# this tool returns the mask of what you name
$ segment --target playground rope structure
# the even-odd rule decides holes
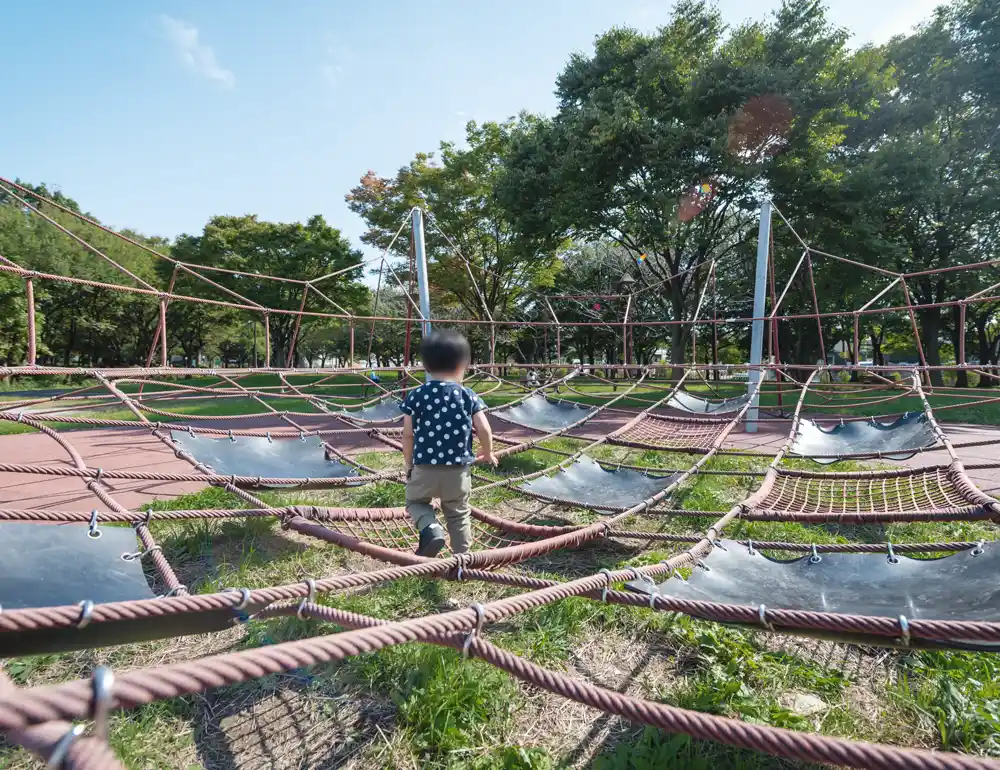
[[[20,424],[47,436],[68,457],[69,464],[0,462],[0,473],[76,478],[105,508],[94,513],[50,508],[0,508],[3,523],[131,524],[165,594],[153,599],[0,610],[0,638],[42,631],[73,633],[81,628],[211,613],[229,613],[233,624],[291,615],[347,630],[251,649],[56,684],[19,688],[0,672],[0,731],[57,768],[120,768],[105,740],[108,713],[407,643],[423,642],[456,648],[542,690],[645,725],[796,760],[859,768],[1000,768],[993,759],[867,743],[743,722],[624,695],[536,665],[487,641],[490,627],[513,615],[572,597],[753,627],[765,632],[853,636],[884,640],[889,646],[942,645],[961,639],[1000,645],[1000,622],[894,618],[694,600],[618,589],[631,580],[680,579],[681,570],[697,569],[736,522],[870,523],[998,520],[1000,502],[976,487],[956,448],[1000,443],[992,438],[955,445],[935,417],[938,410],[997,402],[936,387],[930,395],[955,402],[933,407],[928,395],[930,368],[923,358],[898,381],[889,376],[901,367],[865,367],[875,383],[822,382],[824,375],[858,370],[858,361],[842,367],[767,364],[744,399],[703,399],[692,389],[720,371],[747,369],[714,364],[678,367],[676,376],[660,378],[650,365],[534,365],[552,378],[536,386],[508,380],[506,364],[480,364],[470,374],[480,394],[506,399],[488,411],[505,421],[497,438],[502,459],[533,451],[559,458],[540,470],[498,475],[476,471],[473,493],[474,551],[430,559],[415,555],[416,534],[402,507],[366,508],[268,504],[260,495],[265,488],[320,489],[404,480],[400,471],[371,469],[338,442],[347,439],[390,451],[399,448],[398,417],[366,417],[366,410],[394,400],[420,380],[421,370],[411,365],[383,370],[398,375],[394,386],[368,382],[355,366],[312,370],[272,369],[269,344],[263,368],[211,370],[167,367],[164,312],[145,367],[86,369],[37,365],[33,295],[36,280],[66,281],[149,295],[164,307],[171,301],[203,302],[259,313],[293,313],[297,324],[309,316],[333,317],[348,323],[402,320],[311,311],[264,308],[238,295],[233,302],[162,293],[121,268],[140,288],[37,273],[3,258],[0,271],[24,277],[29,298],[27,364],[0,368],[0,376],[76,375],[98,383],[52,396],[23,398],[0,404],[0,421]],[[157,522],[240,518],[277,520],[284,529],[384,562],[380,569],[261,588],[239,588],[193,594],[183,585],[150,530]],[[919,452],[944,452],[947,462],[913,468],[824,472],[794,468],[786,464],[808,408],[815,421],[878,420],[893,414],[858,417],[851,410],[893,407],[906,399],[916,402],[936,441]],[[582,505],[606,515],[591,523],[556,525],[513,519],[479,504],[488,493],[501,493],[556,506],[582,507],[579,501],[527,492],[518,485],[559,473],[606,447],[674,452],[679,467],[634,466],[595,457],[602,470],[631,470],[668,477],[662,488],[632,505]],[[405,620],[368,617],[321,605],[318,596],[380,585],[406,578],[476,581],[519,589],[520,593],[473,607]],[[314,436],[329,456],[354,469],[356,476],[316,478],[217,473],[171,434],[289,442]],[[506,569],[534,558],[602,540],[677,545],[681,549],[657,564],[602,571],[573,579],[543,579]],[[192,472],[96,469],[73,444],[63,427],[144,431]],[[244,509],[134,511],[116,501],[111,481],[195,482],[224,489],[243,501]],[[984,542],[870,543],[806,543],[742,540],[740,546],[793,553],[946,553],[984,548]],[[683,496],[702,474],[750,480],[753,490],[725,512],[684,509]],[[550,406],[587,404],[578,418],[546,430],[512,423],[500,413],[541,396]],[[788,428],[778,451],[733,449],[731,436],[750,422]],[[256,412],[208,415],[157,408],[187,400],[226,404],[252,400]],[[663,533],[655,521],[684,516],[714,519],[698,534]],[[764,471],[710,468],[712,461],[738,455],[770,460]],[[780,413],[756,415],[761,401],[799,392],[790,420]],[[0,177],[0,189],[77,240],[24,196],[31,192]],[[354,390],[363,382],[377,393],[370,399],[336,395],[339,387]],[[211,385],[185,384],[176,377],[205,374],[218,381]],[[881,452],[844,452],[833,459],[881,459]],[[107,407],[126,409],[134,419],[100,417]],[[248,379],[262,373],[278,377],[279,385],[257,385]],[[956,367],[991,377],[991,373],[965,363],[964,344]],[[550,445],[560,437],[583,445],[573,452]],[[768,322],[830,315],[779,316],[777,304]],[[696,314],[688,325],[726,321]],[[45,205],[99,225],[44,198]],[[807,247],[809,274],[813,254],[843,260]],[[489,325],[550,323],[491,320]],[[697,397],[703,413],[682,406]],[[160,366],[150,366],[159,340]],[[902,309],[911,315],[922,307],[908,303]],[[94,720],[92,736],[79,723]],[[309,280],[302,291],[321,294]],[[111,260],[81,240],[97,257]],[[963,303],[998,298],[974,296]]]

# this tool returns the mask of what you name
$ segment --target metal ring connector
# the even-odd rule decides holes
[[[822,557],[818,554],[817,549],[815,544],[812,544],[812,554],[809,559],[809,563],[813,564],[817,564],[822,561]]]
[[[909,624],[906,617],[902,615],[898,617],[901,633],[901,641],[904,646],[908,647],[910,646],[911,638]]]
[[[95,508],[91,513],[88,532],[88,537],[95,539],[99,539],[102,533],[100,531],[98,527],[98,512]]]
[[[112,697],[112,692],[114,684],[114,675],[111,669],[103,665],[94,670],[92,678],[93,695],[92,708],[92,719],[94,723],[94,735],[102,740],[107,742],[108,732],[108,713]]]
[[[462,651],[463,657],[467,658],[469,654],[469,650],[473,639],[481,633],[485,619],[485,609],[481,603],[475,603],[470,607],[476,612],[477,620],[475,629],[467,633],[463,644]]]
[[[899,563],[899,557],[895,555],[892,545],[891,541],[887,543],[887,549],[888,553],[887,560],[888,563],[895,564]]]
[[[247,588],[226,588],[221,592],[226,593],[233,593],[237,592],[241,594],[241,600],[237,604],[233,606],[233,609],[238,610],[246,609],[249,603],[251,591]]]
[[[752,556],[757,555],[757,551],[754,550],[753,543],[753,539],[748,539],[747,543],[748,549],[748,555]]]
[[[81,610],[80,616],[76,625],[76,629],[82,629],[89,625],[92,617],[94,606],[94,602],[91,600],[84,600],[79,603]]]
[[[131,553],[123,553],[121,556],[122,560],[129,562],[136,560],[140,560],[157,551],[162,551],[161,546],[157,545],[148,549]]]
[[[758,608],[758,614],[759,620],[762,626],[773,632],[775,631],[773,624],[769,622],[766,618],[766,604],[760,604]]]
[[[603,587],[601,597],[602,602],[607,602],[607,597],[609,589],[611,585],[611,572],[606,568],[601,570],[600,569],[600,574],[604,574],[606,577],[606,585]]]
[[[970,552],[970,556],[976,557],[984,553],[985,540],[980,540],[974,548]]]
[[[313,603],[316,596],[316,584],[315,580],[311,578],[308,578],[304,581],[308,588],[308,594],[300,602],[296,611],[296,615],[299,620],[306,620],[302,613],[304,608],[307,603]]]
[[[62,768],[69,751],[73,744],[85,731],[85,725],[81,723],[72,726],[58,741],[54,746],[46,762],[46,767],[55,770]]]

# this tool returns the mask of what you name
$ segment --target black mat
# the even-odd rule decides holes
[[[357,410],[344,409],[337,412],[345,417],[361,422],[392,422],[402,418],[403,414],[399,407],[399,401],[392,399],[385,399],[370,406]]]
[[[553,401],[541,395],[534,395],[517,405],[494,412],[495,416],[506,421],[544,432],[554,432],[565,428],[585,418],[593,415],[598,410],[562,401]]]
[[[745,395],[716,401],[703,398],[684,391],[678,391],[667,402],[667,406],[682,411],[695,414],[721,414],[737,412],[749,402],[749,396]]]
[[[172,431],[171,436],[174,442],[193,455],[198,461],[211,467],[216,474],[255,477],[302,478],[320,479],[359,476],[357,469],[339,461],[326,459],[322,441],[316,437],[271,439],[260,437],[211,438],[182,431]]]
[[[20,522],[0,522],[0,604],[5,612],[18,609],[75,605],[86,600],[96,604],[154,598],[140,560],[123,560],[122,554],[139,552],[141,546],[132,527],[98,526],[99,538],[91,538],[86,525],[50,525]],[[174,616],[89,624],[82,628],[45,629],[0,633],[0,657],[59,652],[221,630],[233,624],[236,616],[231,610],[203,613],[186,613]]]
[[[816,455],[836,455],[866,453],[881,453],[885,459],[902,460],[911,457],[921,449],[933,446],[937,443],[937,437],[926,416],[920,413],[905,414],[890,423],[881,423],[873,420],[844,422],[831,428],[826,428],[810,420],[801,420],[791,451],[795,455],[812,458],[818,463],[827,464],[838,462],[837,458],[817,458]]]
[[[153,597],[139,562],[122,560],[121,554],[137,552],[141,548],[132,527],[99,527],[100,538],[90,538],[86,525],[63,525],[49,526],[23,522],[0,522],[0,605],[4,610],[73,604],[88,599],[96,602],[112,602]]]
[[[768,609],[787,609],[885,617],[914,619],[1000,622],[1000,546],[988,543],[979,556],[968,550],[938,559],[914,559],[900,554],[892,564],[887,554],[820,553],[818,563],[809,555],[788,562],[772,559],[732,541],[724,541],[702,561],[709,569],[694,568],[686,581],[675,577],[656,586],[645,581],[631,581],[626,588],[648,594],[651,589],[669,597],[757,607],[763,603]],[[996,649],[996,645],[956,640],[951,646],[981,649]]]
[[[678,474],[667,476],[652,476],[627,469],[607,470],[591,458],[584,456],[565,469],[561,469],[552,476],[543,476],[521,484],[517,487],[530,495],[569,501],[573,504],[598,510],[625,509],[638,504],[666,488],[677,478]]]

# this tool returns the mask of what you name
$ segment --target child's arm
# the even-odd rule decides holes
[[[477,456],[477,461],[486,462],[494,466],[498,465],[498,458],[493,454],[492,437],[492,431],[485,411],[480,411],[473,415],[472,421],[475,431],[480,443],[480,450]]]
[[[403,420],[402,447],[405,471],[408,473],[412,466],[413,451],[414,445],[413,418],[411,415],[405,415]]]

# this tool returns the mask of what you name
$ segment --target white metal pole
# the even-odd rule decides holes
[[[431,333],[430,315],[430,305],[425,246],[423,216],[421,208],[414,208],[412,214],[412,234],[414,241],[418,289],[422,332],[425,337]]]
[[[757,432],[759,393],[758,384],[762,378],[761,364],[762,358],[766,293],[772,206],[769,198],[762,201],[758,237],[754,299],[750,359],[751,368],[748,375],[748,395],[753,394],[753,403],[747,414],[745,430],[749,433]]]
[[[429,288],[428,281],[425,246],[423,213],[419,207],[415,207],[412,212],[412,234],[414,245],[414,254],[416,266],[420,314],[422,334],[425,338],[431,333]]]

